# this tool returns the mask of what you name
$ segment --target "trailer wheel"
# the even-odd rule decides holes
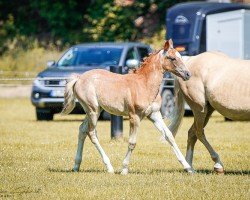
[[[170,117],[169,116],[170,114],[173,110],[175,105],[174,96],[170,89],[165,89],[162,94],[162,101],[161,110],[160,110],[163,117],[164,118]]]

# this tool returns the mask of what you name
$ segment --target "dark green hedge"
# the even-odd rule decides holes
[[[8,1],[4,0],[0,0],[0,53],[11,47],[16,46],[24,48],[29,48],[33,41],[38,41],[39,45],[48,46],[52,44],[58,47],[62,47],[66,45],[70,45],[81,42],[101,41],[136,40],[143,37],[148,34],[150,36],[149,32],[153,32],[152,27],[156,29],[162,24],[164,24],[165,12],[166,8],[180,1],[174,0],[144,0],[135,0],[133,5],[125,7],[115,4],[114,1],[106,0],[70,0],[66,1],[46,0],[14,0]],[[147,23],[140,27],[136,27],[133,21],[140,16],[144,16]],[[154,12],[150,12],[150,7],[153,4],[157,5],[157,10]]]

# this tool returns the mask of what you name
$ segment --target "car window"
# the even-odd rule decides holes
[[[140,47],[138,47],[138,51],[140,56],[141,62],[143,59],[143,58],[148,56],[149,52],[148,48]]]
[[[73,49],[69,49],[62,57],[58,62],[58,66],[68,66],[73,65],[77,56],[77,50],[72,48]]]
[[[121,55],[122,52],[122,48],[102,47],[83,47],[85,48],[79,47],[81,48],[74,47],[76,48],[71,49],[67,52],[64,55],[58,62],[58,66],[60,67],[71,66],[78,66],[82,65],[91,66],[101,66],[105,67],[111,65],[117,65],[119,62]]]
[[[134,48],[130,48],[132,49],[129,49],[127,53],[126,60],[131,59],[138,59],[137,53],[136,52]]]

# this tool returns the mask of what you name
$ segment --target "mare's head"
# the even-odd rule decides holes
[[[182,58],[180,54],[177,50],[173,48],[173,43],[171,39],[166,41],[163,49],[158,53],[161,53],[164,61],[163,60],[162,66],[165,71],[167,71],[171,72],[176,75],[182,78],[183,80],[187,80],[191,77],[191,73],[185,65]]]

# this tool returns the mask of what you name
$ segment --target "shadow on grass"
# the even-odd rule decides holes
[[[25,194],[34,193],[38,193],[42,190],[40,188],[36,189],[31,189],[30,187],[20,186],[21,187],[13,188],[9,191],[1,190],[0,191],[0,198],[14,198],[12,197]]]
[[[72,171],[74,170],[72,169],[64,169],[52,168],[48,168],[49,173],[50,172],[61,173],[103,173],[107,172],[105,170],[91,169],[79,170],[79,172]]]
[[[248,170],[225,170],[224,175],[250,175],[250,171]],[[200,169],[195,171],[197,172],[195,173],[200,174],[218,174],[212,170],[206,169]]]
[[[171,173],[175,173],[190,174],[183,170],[169,169],[154,169],[149,171],[131,170],[130,169],[129,174],[140,175],[150,175],[154,174]],[[62,173],[107,173],[107,171],[106,170],[92,169],[84,169],[78,171],[80,172],[75,172],[71,169],[61,169],[55,168],[57,169],[49,168],[48,169],[49,172]],[[248,170],[227,170],[229,171],[225,171],[224,175],[250,175],[250,171]],[[207,174],[205,175],[214,174],[218,174],[212,170],[206,169],[197,169],[199,170],[195,170],[195,174]],[[115,174],[120,174],[120,171],[116,171]],[[190,175],[192,175],[191,173]]]

